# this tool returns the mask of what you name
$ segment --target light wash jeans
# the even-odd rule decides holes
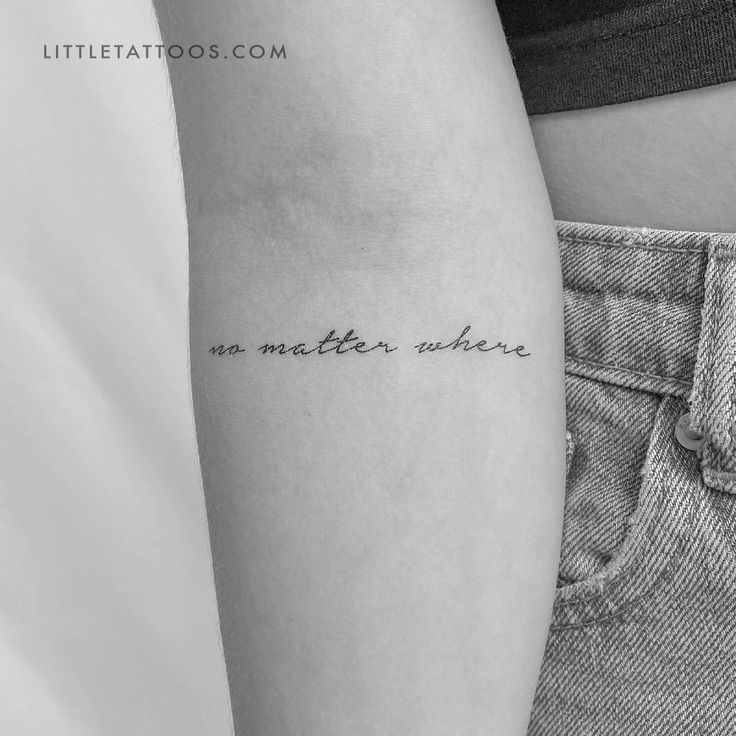
[[[564,281],[568,460],[565,516],[556,600],[528,736],[736,735],[736,234],[681,232],[557,222]]]

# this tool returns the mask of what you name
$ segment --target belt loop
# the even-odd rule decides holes
[[[705,297],[701,315],[701,329],[692,387],[689,398],[692,428],[705,439],[701,460],[701,468],[705,484],[713,489],[736,494],[736,236],[732,234],[712,234],[708,244],[708,260],[705,275]]]

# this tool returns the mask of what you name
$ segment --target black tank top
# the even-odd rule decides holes
[[[649,0],[496,0],[516,69],[528,113],[535,114],[592,107],[625,102],[736,80],[736,0],[668,0],[653,2]]]

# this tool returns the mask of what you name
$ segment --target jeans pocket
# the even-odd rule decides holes
[[[552,627],[557,628],[582,625],[615,615],[642,600],[672,574],[684,552],[693,513],[702,488],[696,454],[681,447],[674,438],[674,427],[687,406],[682,399],[639,391],[572,375],[567,375],[568,465],[563,535]]]

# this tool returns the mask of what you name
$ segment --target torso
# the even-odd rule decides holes
[[[555,216],[559,219],[618,225],[644,226],[680,230],[736,232],[736,136],[733,122],[736,118],[736,86],[735,82],[623,104],[590,109],[533,116],[530,121]]]

